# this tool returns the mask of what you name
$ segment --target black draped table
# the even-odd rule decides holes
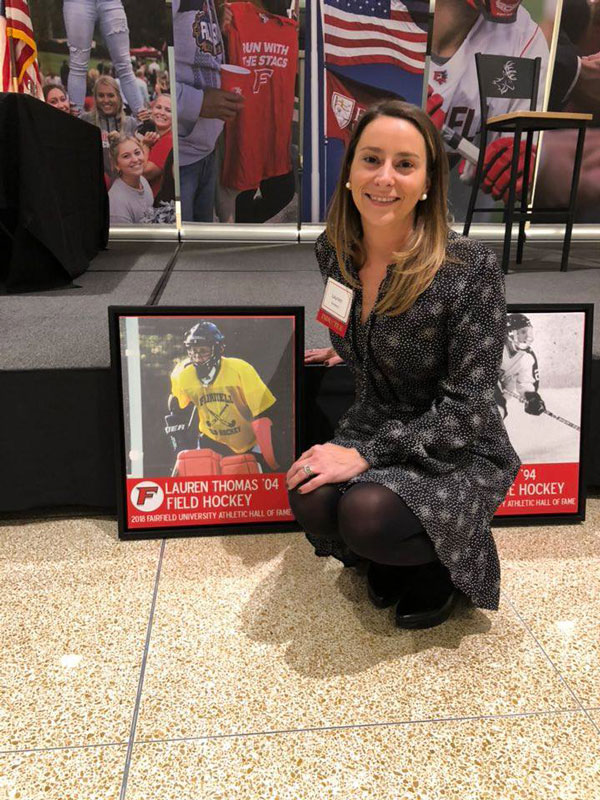
[[[104,177],[100,129],[52,107],[31,96],[0,92],[0,280],[9,292],[44,290],[68,284],[87,269],[92,258],[107,245],[109,222],[108,200]]]

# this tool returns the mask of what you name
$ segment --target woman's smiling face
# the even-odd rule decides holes
[[[425,140],[419,130],[409,120],[388,116],[381,116],[370,122],[363,131],[357,144],[349,174],[352,196],[363,222],[375,227],[386,227],[404,221],[412,214],[423,193],[428,190],[427,157]]]
[[[116,165],[121,177],[138,177],[142,175],[144,164],[144,155],[141,146],[135,140],[129,139],[120,144],[116,160]]]
[[[155,124],[158,131],[166,131],[171,128],[172,122],[171,99],[169,95],[161,94],[155,101],[152,107],[151,117]]]
[[[61,88],[57,87],[51,89],[48,93],[46,102],[59,110],[69,113],[70,111],[70,106],[69,101],[64,91]]]
[[[117,114],[119,107],[119,98],[114,88],[108,83],[103,82],[97,87],[96,94],[96,102],[101,112],[106,116],[114,116]]]

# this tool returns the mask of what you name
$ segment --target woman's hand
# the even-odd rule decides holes
[[[138,121],[141,122],[148,120],[151,118],[150,110],[146,108],[142,108],[137,114],[136,116]]]
[[[322,485],[330,483],[342,483],[369,469],[369,464],[358,452],[355,448],[348,448],[330,443],[315,445],[301,455],[299,459],[291,466],[286,476],[287,486],[290,491],[303,483],[298,492],[302,494],[312,491]],[[310,471],[304,468],[310,466]]]
[[[159,140],[160,136],[156,131],[150,131],[143,134],[142,143],[146,148],[151,149],[154,144]]]
[[[342,358],[338,356],[332,346],[328,348],[324,348],[310,349],[305,351],[304,360],[304,364],[321,363],[328,367],[330,367],[343,362]]]
[[[244,98],[238,94],[220,89],[206,87],[204,90],[204,97],[199,116],[203,118],[218,119],[225,121],[235,118],[237,114],[243,109],[244,103]]]

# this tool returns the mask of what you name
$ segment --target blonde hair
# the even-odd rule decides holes
[[[134,141],[142,150],[142,144],[137,136],[131,134],[127,135],[116,132],[113,132],[108,135],[110,157],[115,169],[118,172],[117,160],[120,146],[129,140]]]
[[[126,116],[124,110],[122,96],[117,81],[109,75],[101,75],[95,82],[93,91],[95,104],[93,112],[93,123],[100,127],[99,113],[98,109],[97,100],[98,89],[101,84],[109,85],[117,95],[118,101],[118,107],[115,116],[119,130],[125,123]]]
[[[418,202],[415,208],[414,232],[406,251],[393,252],[394,262],[389,285],[375,308],[375,313],[396,316],[408,310],[432,282],[437,272],[446,259],[446,250],[449,227],[447,203],[448,161],[440,135],[427,114],[414,105],[398,100],[385,99],[370,107],[360,119],[353,133],[344,157],[337,185],[328,210],[326,232],[328,240],[335,249],[341,272],[348,283],[357,288],[361,285],[347,267],[346,258],[352,258],[359,269],[366,261],[361,218],[350,191],[346,187],[357,145],[366,126],[375,119],[386,116],[404,119],[414,125],[424,138],[426,150],[427,172],[430,184],[426,200]]]

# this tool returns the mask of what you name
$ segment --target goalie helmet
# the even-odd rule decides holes
[[[513,23],[516,19],[517,13],[522,0],[465,0],[471,7],[481,12],[486,20],[499,23]]]
[[[207,321],[203,321],[193,326],[184,336],[184,344],[198,376],[201,381],[206,384],[211,383],[217,375],[225,347],[224,337],[216,325]]]
[[[534,340],[532,324],[528,317],[520,313],[512,313],[507,315],[506,322],[507,337],[516,349],[526,350]]]

